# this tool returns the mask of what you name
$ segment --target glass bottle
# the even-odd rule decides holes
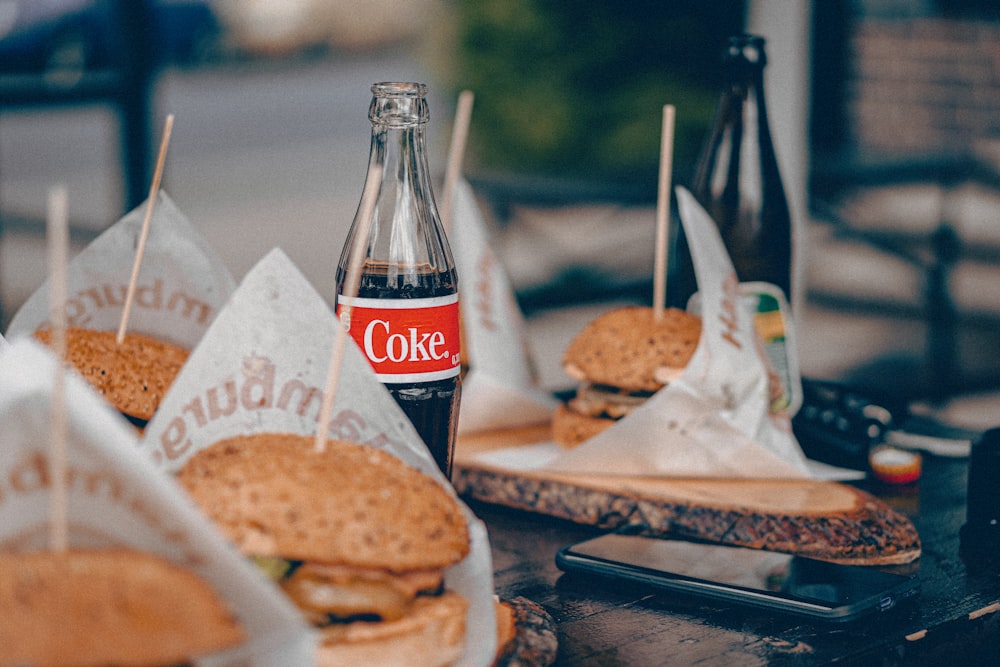
[[[424,83],[375,83],[369,113],[372,128],[368,175],[364,192],[374,192],[374,207],[360,204],[340,257],[337,275],[337,308],[351,304],[349,331],[370,362],[378,376],[415,427],[445,476],[450,474],[460,401],[460,354],[457,273],[432,192],[425,146],[425,129],[429,116]],[[365,244],[364,261],[357,298],[343,295],[352,249],[359,243]],[[361,219],[368,210],[373,214],[370,221]],[[367,227],[367,238],[360,238]]]
[[[691,188],[692,194],[714,220],[731,259],[772,371],[773,407],[794,414],[802,400],[794,338],[794,327],[789,306],[792,296],[793,226],[770,131],[764,92],[765,38],[756,35],[740,34],[730,38],[722,60],[724,82],[714,123],[697,163]],[[697,288],[692,260],[681,225],[677,225],[677,237],[673,264],[677,268],[668,281],[668,300],[671,305],[685,307]]]
[[[777,287],[787,301],[791,301],[792,249],[792,222],[770,132],[764,94],[765,40],[760,36],[744,34],[731,37],[723,56],[724,83],[714,123],[697,163],[691,189],[692,194],[711,216],[718,227],[740,281],[768,283]],[[697,288],[692,263],[683,231],[679,225],[675,251],[675,274],[668,285],[671,304],[683,307]]]

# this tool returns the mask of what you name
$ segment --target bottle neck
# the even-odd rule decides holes
[[[373,124],[368,168],[377,167],[382,179],[379,200],[382,201],[388,193],[387,189],[391,191],[399,190],[398,194],[403,194],[409,189],[424,196],[430,196],[429,179],[429,169],[426,155],[424,125],[418,124],[399,126]]]
[[[790,218],[769,126],[763,88],[764,54],[760,38],[741,36],[732,40],[724,59],[725,80],[715,121],[698,161],[692,186],[692,193],[711,215],[722,235],[740,281],[760,280],[777,284],[788,296],[790,289]],[[693,292],[693,285],[683,287]]]
[[[762,68],[757,68],[751,77],[732,79],[723,94],[719,122],[719,130],[725,133],[738,133],[739,136],[729,137],[734,141],[739,142],[759,153],[762,160],[771,161],[774,157],[764,92]]]
[[[377,84],[372,88],[374,95],[368,112],[372,125],[368,175],[364,189],[373,205],[359,207],[340,261],[340,270],[346,269],[349,249],[363,243],[367,279],[361,290],[377,291],[381,296],[397,290],[404,290],[409,295],[435,296],[455,290],[454,263],[441,224],[433,193],[425,145],[425,131],[428,115],[422,84]],[[367,230],[361,239],[362,229]]]
[[[765,111],[764,92],[764,70],[766,63],[766,56],[763,37],[743,34],[731,38],[723,59],[723,70],[725,78],[724,97],[729,97],[728,104],[748,103],[758,107],[761,114]]]
[[[425,144],[425,130],[429,117],[425,85],[418,83],[379,83],[372,86],[373,97],[369,109],[369,118],[372,124],[372,131],[369,168],[377,167],[382,176],[379,200],[382,209],[388,204],[387,197],[393,197],[394,208],[399,208],[399,203],[406,203],[405,209],[416,204],[412,199],[424,201],[433,209],[433,215],[437,215],[431,191]]]
[[[733,68],[729,70],[729,75],[724,86],[724,94],[745,99],[751,97],[759,103],[763,98],[763,68],[758,67],[752,68],[734,64]]]

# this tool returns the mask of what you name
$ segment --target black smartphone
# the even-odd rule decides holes
[[[900,602],[919,594],[918,576],[889,572],[871,567],[840,564],[804,557],[753,549],[658,538],[621,532],[604,535],[561,549],[556,556],[557,567],[566,572],[575,572],[633,581],[659,589],[703,596],[716,600],[759,607],[825,621],[849,621],[872,613],[889,611]]]

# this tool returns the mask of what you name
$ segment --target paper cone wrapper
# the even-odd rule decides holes
[[[235,280],[213,249],[164,192],[160,190],[151,221],[128,324],[128,331],[147,335],[189,350],[195,346],[235,287]],[[67,266],[67,299],[65,309],[68,326],[111,331],[118,330],[147,207],[148,200],[113,224],[78,254]],[[49,290],[47,281],[23,305],[14,316],[7,331],[8,339],[31,334],[49,323]]]
[[[550,420],[555,400],[550,395],[531,387],[514,387],[499,380],[494,376],[471,369],[463,380],[461,416],[459,423],[459,434],[500,430],[545,423]],[[472,387],[475,393],[481,400],[467,402],[466,387]]]
[[[463,334],[464,358],[468,360],[469,369],[463,380],[459,425],[459,433],[465,433],[540,424],[548,421],[555,406],[554,399],[538,387],[525,332],[524,318],[516,302],[508,276],[490,243],[489,234],[471,187],[461,178],[455,188],[449,237],[458,272]]]
[[[248,665],[273,667],[311,664],[313,657],[312,635],[299,614],[274,586],[238,555],[198,511],[178,484],[160,471],[138,450],[134,433],[84,380],[68,372],[65,377],[65,405],[68,428],[66,505],[68,546],[72,548],[125,547],[158,555],[191,570],[210,583],[242,623],[248,640],[241,646],[200,661],[199,665]],[[12,343],[0,356],[0,479],[4,480],[3,501],[0,505],[0,548],[6,551],[40,550],[48,547],[51,482],[48,469],[50,459],[52,386],[56,363],[48,349],[27,338]]]
[[[667,385],[631,414],[583,444],[558,456],[548,467],[563,472],[722,478],[805,478],[810,476],[804,455],[792,433],[788,413],[772,408],[768,363],[741,293],[736,275],[715,224],[687,190],[678,187],[677,195],[681,220],[692,253],[702,304],[702,333],[694,355],[680,379]]]
[[[337,320],[330,307],[283,252],[275,248],[248,273],[182,369],[147,429],[141,446],[162,469],[175,473],[195,453],[224,438],[258,432],[280,432],[314,436],[317,427]],[[353,340],[348,337],[328,436],[379,447],[436,479],[453,493],[416,431],[377,378]],[[472,539],[470,556],[446,572],[447,585],[470,600],[467,649],[462,665],[489,665],[495,654],[492,565],[485,527],[464,505]]]

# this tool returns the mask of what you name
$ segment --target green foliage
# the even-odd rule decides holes
[[[693,166],[717,101],[720,55],[728,35],[741,31],[743,2],[726,0],[677,0],[670,2],[647,0],[454,0],[457,28],[453,81],[454,90],[470,89],[477,95],[470,138],[470,163],[485,169],[563,178],[586,178],[632,185],[647,181],[655,192],[663,104],[674,104],[677,108],[674,159],[676,180],[685,179]]]

